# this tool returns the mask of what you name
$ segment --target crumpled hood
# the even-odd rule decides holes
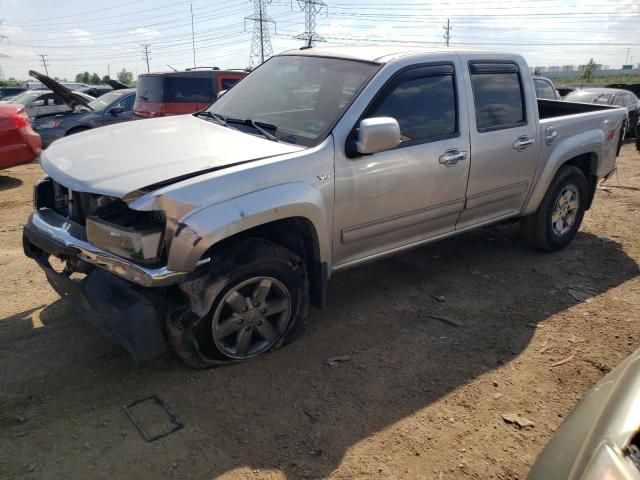
[[[189,115],[182,115],[127,122],[76,134],[56,141],[41,156],[41,166],[53,179],[72,190],[120,197],[144,187],[199,172],[298,151],[303,147],[268,140]]]

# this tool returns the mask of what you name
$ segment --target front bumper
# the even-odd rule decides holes
[[[62,299],[106,336],[127,350],[137,364],[165,353],[167,347],[163,331],[164,316],[160,316],[152,300],[154,291],[138,287],[159,287],[175,283],[187,273],[169,271],[165,268],[149,269],[134,264],[124,259],[98,249],[84,240],[84,228],[51,210],[44,209],[32,214],[23,230],[23,246],[26,255],[35,260],[44,271],[49,282]],[[57,272],[51,265],[48,258],[52,255],[64,259],[78,258],[99,268],[88,265],[87,274],[83,279],[73,279],[68,272]]]
[[[73,279],[64,272],[60,273],[54,270],[49,261],[50,254],[62,255],[66,252],[70,252],[69,247],[42,237],[35,237],[33,233],[25,228],[23,243],[25,254],[36,261],[44,271],[49,282],[63,300],[75,309],[79,315],[88,321],[104,335],[127,350],[135,362],[139,363],[156,357],[167,351],[161,320],[151,300],[132,284],[105,271],[97,268],[92,269],[83,279]]]
[[[166,267],[148,268],[136,264],[128,260],[100,249],[86,241],[84,228],[50,209],[43,209],[32,213],[24,227],[24,237],[46,252],[55,256],[75,256],[87,262],[127,280],[144,287],[161,287],[176,284],[187,276],[189,272],[177,272]]]

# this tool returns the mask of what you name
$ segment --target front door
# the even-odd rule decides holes
[[[527,65],[519,65],[513,61],[497,62],[482,61],[481,57],[477,60],[471,58],[465,69],[471,89],[468,93],[470,104],[470,124],[473,147],[473,159],[470,170],[466,207],[457,225],[458,229],[519,213],[523,206],[536,170],[540,148],[537,129],[537,103],[533,86],[524,82],[522,71]]]
[[[119,100],[117,104],[113,105],[108,111],[103,114],[102,125],[107,125],[131,120],[135,118],[135,115],[133,111],[133,107],[136,95],[133,93]],[[124,111],[118,113],[112,112],[112,110],[119,107]]]
[[[460,95],[462,77],[452,63],[423,66],[405,70],[391,78],[382,91],[371,103],[361,118],[394,117],[400,125],[402,141],[397,148],[371,155],[348,158],[338,154],[335,163],[334,252],[334,266],[338,267],[423,240],[430,237],[452,231],[463,208],[470,162],[470,153],[466,105]]]

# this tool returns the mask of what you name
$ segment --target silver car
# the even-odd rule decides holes
[[[60,95],[49,90],[29,90],[10,99],[6,103],[23,105],[28,116],[32,119],[45,115],[67,112],[70,108]],[[94,98],[88,95],[77,92],[74,93],[82,97],[88,102],[95,100]]]
[[[529,476],[529,480],[640,480],[640,350],[638,350],[602,379],[582,400],[571,414],[558,429],[538,459]]]

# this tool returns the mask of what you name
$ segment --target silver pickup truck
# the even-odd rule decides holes
[[[613,173],[627,115],[623,108],[537,100],[527,64],[520,55],[477,51],[392,49],[388,47],[341,47],[294,50],[272,57],[202,112],[106,127],[59,140],[44,153],[40,162],[47,175],[34,188],[34,211],[24,229],[24,251],[43,268],[52,286],[84,317],[142,361],[164,353],[170,346],[188,365],[198,368],[250,359],[292,340],[300,331],[310,303],[321,307],[326,301],[328,280],[337,271],[489,224],[520,218],[524,241],[539,250],[554,251],[569,245],[594,197],[597,181]]]

